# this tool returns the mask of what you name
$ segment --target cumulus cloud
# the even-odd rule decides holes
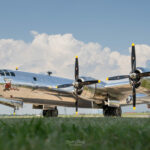
[[[8,39],[0,39],[0,68],[4,68],[13,69],[17,66],[21,69],[19,70],[41,73],[47,72],[48,70],[54,72],[54,75],[72,78],[74,77],[74,59],[76,55],[79,57],[80,71],[80,75],[91,76],[100,79],[105,79],[106,76],[116,75],[121,74],[125,74],[129,73],[130,69],[130,55],[123,55],[116,51],[111,51],[111,49],[107,47],[103,47],[98,43],[91,42],[85,43],[74,38],[72,34],[63,34],[49,35],[45,33],[40,34],[36,31],[32,31],[33,38],[32,42],[28,43],[20,40]],[[150,46],[146,45],[136,45],[136,51],[138,60],[137,61],[137,65],[145,67],[150,57]],[[131,49],[129,47],[129,52]]]

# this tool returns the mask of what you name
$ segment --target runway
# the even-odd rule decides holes
[[[101,114],[80,114],[76,115],[58,115],[58,118],[104,118],[104,116]],[[150,118],[150,113],[123,113],[121,118]],[[1,114],[0,119],[3,118],[21,118],[19,119],[26,118],[45,118],[41,115],[19,115],[15,114],[17,115],[9,114],[11,115],[2,115]],[[120,118],[118,117],[105,117],[107,118]]]

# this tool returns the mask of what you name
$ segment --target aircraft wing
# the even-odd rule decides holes
[[[11,100],[3,98],[0,98],[0,104],[14,108],[18,108],[23,107],[23,102],[21,101]]]
[[[129,80],[125,80],[127,81],[120,81],[122,82],[114,81],[116,82],[107,83],[101,84],[103,85],[98,84],[96,90],[95,99],[99,100],[100,101],[104,101],[109,105],[119,105],[124,106],[133,104],[132,103],[132,88],[130,83]],[[146,86],[150,84],[150,80],[149,78],[145,78],[141,80],[141,86],[139,86],[136,90],[136,96],[137,104],[141,104],[146,103],[144,104],[150,103],[150,86]]]

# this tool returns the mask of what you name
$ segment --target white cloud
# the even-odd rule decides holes
[[[55,73],[54,75],[73,78],[74,76],[74,59],[77,54],[79,56],[80,70],[80,74],[83,75],[95,77],[101,79],[105,79],[106,76],[121,74],[125,74],[129,73],[130,69],[130,56],[123,55],[116,51],[112,51],[107,47],[104,48],[98,43],[89,42],[91,43],[85,43],[74,38],[72,34],[66,34],[62,35],[58,34],[56,35],[40,34],[34,31],[32,31],[34,38],[31,43],[27,43],[23,41],[19,40],[7,39],[0,39],[0,68],[4,68],[15,69],[16,66],[19,66],[21,70],[33,72],[46,72],[49,70]],[[142,65],[143,67],[146,65],[146,61],[150,59],[150,46],[146,45],[136,45],[137,61],[137,65]]]

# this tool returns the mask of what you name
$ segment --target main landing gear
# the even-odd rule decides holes
[[[57,117],[58,115],[58,110],[56,106],[55,108],[47,109],[48,110],[43,110],[43,116],[46,117]]]
[[[106,117],[114,116],[119,117],[121,117],[122,112],[121,107],[114,107],[104,106],[103,109],[103,115]]]

